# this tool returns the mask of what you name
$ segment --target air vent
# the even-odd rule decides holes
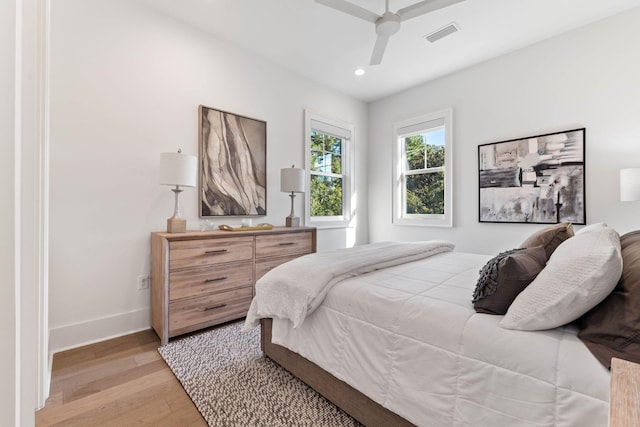
[[[456,23],[453,22],[425,36],[424,35],[425,39],[432,43],[433,43],[439,40],[456,32],[460,29]]]

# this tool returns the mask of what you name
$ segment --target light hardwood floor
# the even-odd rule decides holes
[[[51,392],[44,408],[36,412],[36,426],[206,426],[206,423],[158,352],[160,341],[152,329],[118,338],[55,354],[53,358]]]

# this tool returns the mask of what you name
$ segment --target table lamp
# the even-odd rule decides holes
[[[300,218],[295,216],[294,209],[294,203],[295,193],[304,193],[305,189],[305,171],[299,168],[295,168],[293,164],[291,168],[285,168],[281,169],[281,192],[290,192],[291,204],[291,211],[285,222],[286,227],[300,227]]]
[[[160,184],[165,185],[176,186],[172,190],[175,194],[175,205],[173,217],[167,219],[167,233],[182,233],[186,232],[186,219],[180,218],[179,193],[183,191],[180,187],[195,187],[197,182],[197,160],[196,156],[182,154],[182,150],[180,148],[177,153],[160,153]]]

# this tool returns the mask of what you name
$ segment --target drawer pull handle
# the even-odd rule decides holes
[[[278,245],[283,246],[290,246],[296,244],[293,242],[284,242],[286,243],[281,243]]]
[[[229,251],[226,249],[222,249],[220,250],[216,250],[206,251],[205,254],[210,255],[220,255],[225,253]]]
[[[226,275],[225,277],[221,277],[212,279],[206,279],[205,282],[206,283],[221,281],[225,280],[227,279]]]
[[[214,306],[205,307],[203,311],[208,311],[216,309],[225,307],[228,304],[221,303],[223,304],[212,305]]]

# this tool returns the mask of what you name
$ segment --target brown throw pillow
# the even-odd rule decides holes
[[[623,269],[621,278],[613,292],[603,301],[579,319],[579,325],[581,329],[578,336],[595,356],[605,367],[610,368],[612,356],[640,363],[640,230],[624,234],[620,239],[623,263]]]
[[[538,246],[542,246],[544,247],[547,259],[549,259],[551,255],[561,243],[574,235],[574,231],[571,223],[565,222],[546,227],[537,231],[526,239],[520,246],[522,248],[529,248]]]
[[[480,276],[477,283],[473,298],[475,312],[501,315],[506,313],[513,300],[530,284],[544,267],[546,262],[546,255],[544,247],[539,246],[531,248],[522,248],[504,252],[489,260],[480,272]]]

